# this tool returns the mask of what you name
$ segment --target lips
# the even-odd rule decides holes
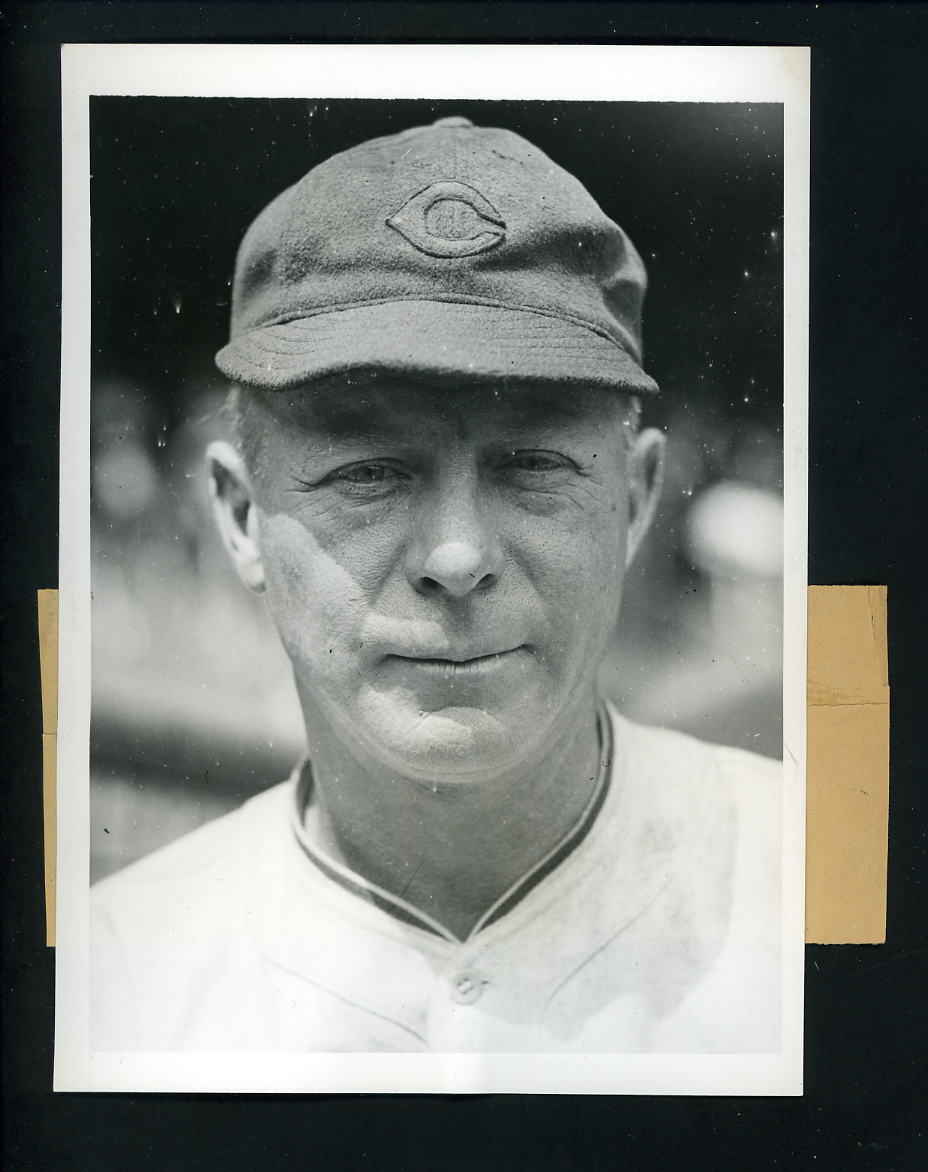
[[[415,678],[421,681],[430,680],[443,686],[464,686],[490,680],[505,673],[508,667],[518,661],[525,649],[522,645],[502,651],[479,655],[460,655],[451,659],[447,653],[442,657],[422,656],[388,655],[384,662],[386,666],[391,666],[408,678]]]
[[[495,650],[470,650],[450,651],[446,649],[431,651],[418,651],[414,652],[402,651],[391,652],[384,658],[392,658],[425,665],[460,667],[472,666],[476,667],[483,663],[489,664],[523,649],[522,645]]]

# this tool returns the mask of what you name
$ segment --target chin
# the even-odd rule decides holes
[[[379,696],[359,722],[370,750],[384,758],[384,763],[402,775],[429,783],[460,783],[475,782],[507,772],[536,749],[537,738],[528,736],[530,724],[523,715],[517,720],[506,719],[504,715],[469,706],[449,706],[425,713]]]

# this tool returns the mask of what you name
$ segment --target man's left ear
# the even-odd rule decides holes
[[[663,483],[665,443],[665,435],[656,428],[647,428],[637,434],[627,457],[629,525],[627,534],[626,567],[630,566],[653,520]]]

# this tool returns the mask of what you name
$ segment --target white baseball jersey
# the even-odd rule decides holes
[[[755,755],[632,724],[610,710],[612,762],[582,824],[490,910],[467,939],[460,942],[429,918],[317,853],[301,832],[300,803],[307,798],[298,773],[229,814],[97,885],[93,893],[91,1046],[95,1050],[434,1051],[762,1052],[779,1048],[781,767]]]

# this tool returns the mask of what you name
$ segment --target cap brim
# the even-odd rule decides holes
[[[215,356],[218,368],[233,381],[262,389],[286,390],[325,376],[367,369],[409,375],[542,383],[552,382],[610,389],[644,395],[656,393],[657,385],[620,344],[580,323],[537,312],[470,303],[431,301],[391,301],[330,311],[246,331],[235,338]]]

